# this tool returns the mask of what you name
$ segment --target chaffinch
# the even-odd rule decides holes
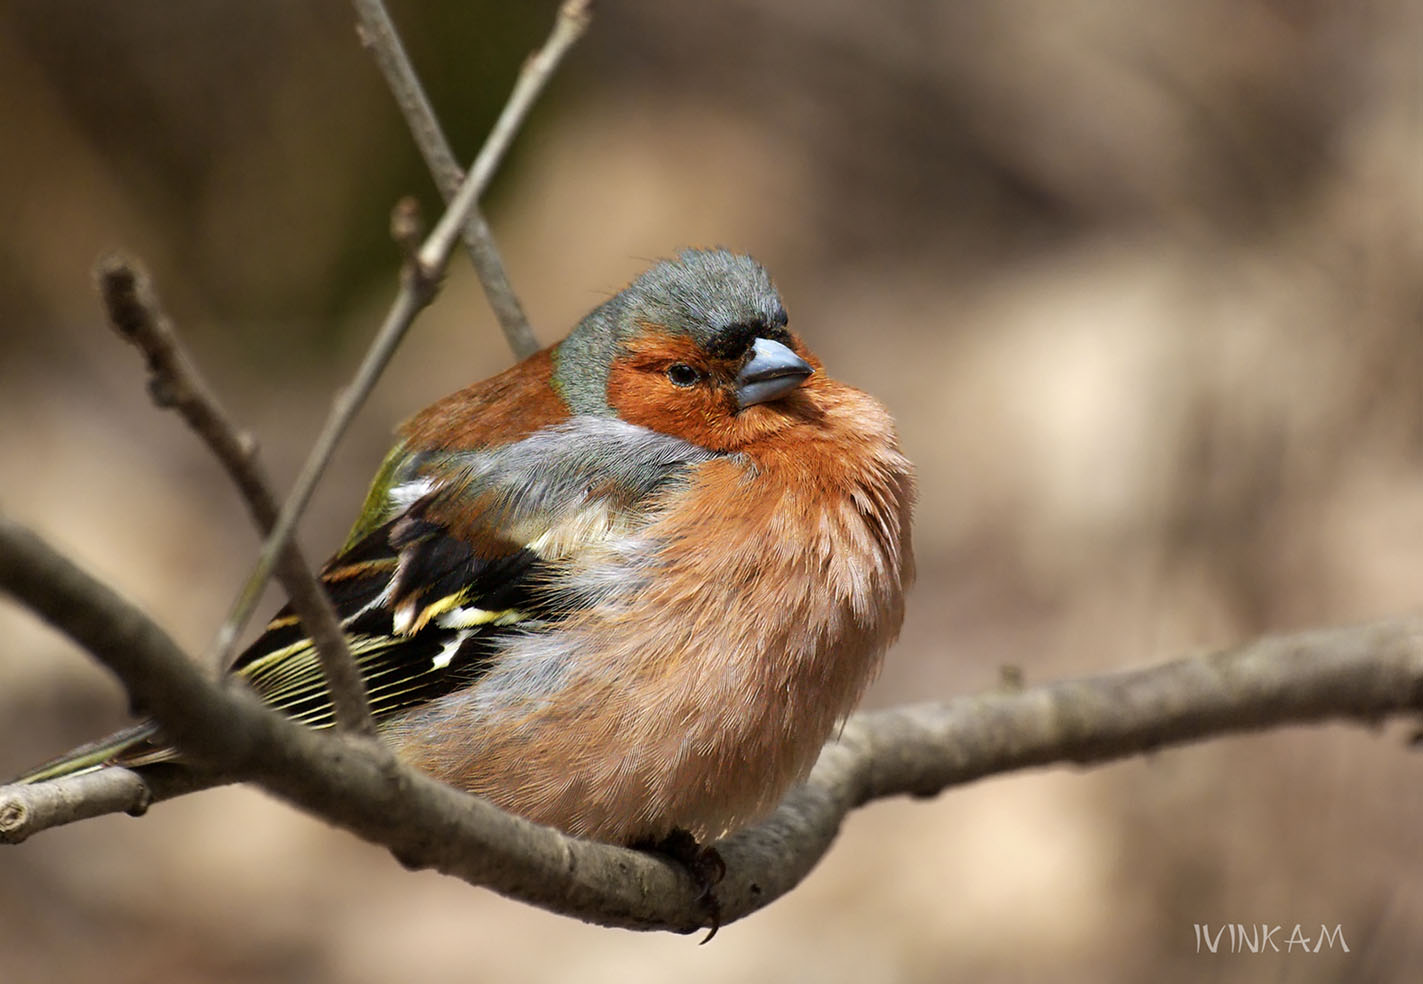
[[[343,620],[380,732],[400,758],[443,781],[570,834],[622,844],[654,843],[682,830],[704,843],[765,814],[812,765],[824,741],[858,701],[902,624],[904,591],[912,577],[910,532],[914,477],[886,409],[865,393],[830,379],[794,332],[771,278],[754,260],[721,250],[689,250],[657,264],[584,318],[563,342],[436,403],[407,422],[375,480],[348,541],[320,575]],[[314,728],[331,726],[333,716],[316,656],[295,615],[284,609],[231,669],[273,707]],[[177,757],[149,724],[30,776],[31,781],[112,763],[136,767]]]

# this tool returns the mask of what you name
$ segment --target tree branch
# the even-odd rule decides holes
[[[134,261],[115,254],[104,257],[96,267],[96,278],[111,326],[143,354],[150,373],[148,389],[157,406],[176,410],[211,450],[232,479],[262,535],[270,535],[277,518],[277,504],[256,456],[255,443],[247,434],[238,431],[187,354],[153,290],[148,277]],[[294,540],[287,540],[278,557],[277,574],[316,649],[332,699],[335,720],[340,728],[374,736],[365,687],[352,656],[335,610]],[[226,671],[225,661],[217,671]]]
[[[420,261],[427,269],[441,268],[468,212],[484,189],[526,116],[563,58],[585,31],[591,17],[590,0],[566,0],[561,6],[552,31],[544,45],[525,62],[512,91],[463,184],[450,203],[449,207],[421,250]]]
[[[459,189],[462,173],[382,0],[354,0],[362,42],[372,53],[392,93],[442,197],[449,204]],[[537,352],[540,347],[510,281],[500,253],[481,209],[476,204],[469,209],[461,234],[490,305],[500,323],[507,342],[516,359],[523,359]]]
[[[565,0],[547,42],[525,64],[506,105],[450,205],[411,261],[406,263],[402,287],[350,385],[340,392],[262,551],[253,574],[248,579],[213,645],[220,654],[229,653],[239,632],[253,612],[280,552],[284,548],[345,430],[369,394],[416,315],[432,301],[459,231],[488,183],[523,118],[564,55],[581,36],[589,20],[589,0]]]
[[[876,798],[905,794],[925,796],[986,776],[1055,763],[1094,763],[1236,732],[1337,719],[1369,723],[1423,713],[1423,618],[1408,617],[1258,640],[1241,647],[1150,667],[919,706],[856,715],[825,749],[809,779],[791,792],[770,818],[717,844],[729,870],[717,890],[725,923],[744,917],[791,890],[824,855],[849,810]],[[248,695],[211,684],[149,620],[21,527],[0,518],[0,586],[82,644],[119,676],[138,705],[149,709],[182,750],[211,769],[204,781],[249,780],[311,813],[386,847],[410,867],[431,867],[544,908],[600,924],[640,929],[695,930],[703,918],[694,887],[678,867],[641,853],[567,837],[513,816],[401,766],[378,744],[309,731],[264,708]],[[147,805],[138,781],[100,772],[71,779],[59,792],[40,786],[0,787],[0,840],[18,841],[51,825],[97,814],[99,804],[129,811]],[[174,794],[160,783],[151,798]]]
[[[386,847],[407,866],[434,868],[543,907],[609,925],[696,930],[702,918],[689,877],[677,866],[641,853],[572,838],[514,816],[400,765],[380,743],[309,730],[269,710],[246,691],[210,682],[155,624],[105,585],[93,579],[24,528],[0,516],[0,587],[88,650],[120,678],[135,705],[153,716],[178,748],[204,770],[207,781],[248,780],[307,811]],[[38,831],[38,821],[61,814],[41,785],[0,787],[0,820],[9,819],[0,836],[13,842]],[[146,797],[132,803],[122,799],[123,778],[108,778],[103,795],[126,810],[147,806]],[[59,798],[70,797],[98,772],[68,780]]]

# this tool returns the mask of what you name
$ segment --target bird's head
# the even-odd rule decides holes
[[[718,451],[736,451],[776,430],[782,422],[804,410],[801,388],[820,366],[788,327],[785,308],[765,269],[748,257],[719,250],[685,250],[675,259],[660,262],[582,320],[555,353],[555,386],[573,413],[613,416]]]

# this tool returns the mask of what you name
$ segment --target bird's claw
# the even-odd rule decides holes
[[[727,867],[724,860],[714,846],[704,846],[688,831],[678,828],[660,840],[639,846],[674,860],[685,869],[698,890],[697,901],[705,916],[710,930],[701,942],[702,946],[715,936],[720,926],[721,906],[714,887],[726,876]]]

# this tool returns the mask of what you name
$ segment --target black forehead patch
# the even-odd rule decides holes
[[[704,339],[698,338],[699,346],[711,356],[720,359],[738,359],[750,348],[756,338],[766,338],[784,343],[789,341],[789,333],[785,327],[785,321],[759,320],[725,326],[711,333]]]

